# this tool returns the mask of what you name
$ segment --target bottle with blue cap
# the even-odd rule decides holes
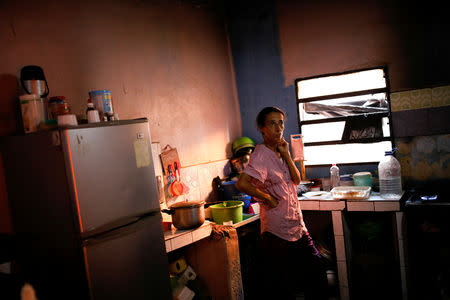
[[[400,164],[394,156],[396,149],[396,147],[390,151],[386,151],[385,156],[380,162],[378,166],[379,183],[380,191],[380,196],[385,199],[392,200],[399,200],[402,194],[401,173],[401,168]]]

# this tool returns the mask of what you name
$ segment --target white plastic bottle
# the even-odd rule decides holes
[[[380,162],[378,166],[379,183],[380,191],[380,196],[385,199],[394,200],[399,200],[402,194],[401,173],[401,167],[399,161],[393,156],[396,150],[395,148],[391,151],[386,151],[385,156]]]
[[[330,180],[331,188],[332,188],[336,187],[340,185],[340,180],[339,169],[336,164],[332,164],[331,168],[330,169]]]

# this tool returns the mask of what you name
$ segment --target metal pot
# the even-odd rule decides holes
[[[172,215],[172,224],[178,229],[188,229],[195,228],[201,226],[205,220],[204,201],[190,201],[188,202],[179,202],[174,204],[168,209],[163,209],[162,212]]]

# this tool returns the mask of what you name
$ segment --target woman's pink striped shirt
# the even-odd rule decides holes
[[[252,184],[263,191],[270,194],[280,201],[275,208],[271,208],[263,203],[257,198],[261,205],[260,213],[261,227],[261,232],[267,231],[283,239],[290,241],[295,241],[301,238],[302,234],[301,215],[301,211],[297,195],[297,187],[293,182],[290,175],[288,165],[276,155],[277,154],[263,144],[258,144],[251,155],[249,163],[244,170],[245,173],[252,177]]]

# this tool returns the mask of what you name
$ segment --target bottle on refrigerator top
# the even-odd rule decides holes
[[[92,102],[90,98],[89,97],[87,104],[87,108],[86,113],[87,115],[88,111],[93,110],[95,110],[94,104]]]
[[[399,161],[393,156],[396,150],[395,148],[390,151],[386,151],[385,156],[380,162],[378,166],[379,184],[380,192],[380,196],[385,199],[389,199],[396,200],[400,199],[402,194],[401,175],[401,167]]]
[[[100,122],[100,118],[99,113],[95,108],[90,98],[88,100],[86,114],[88,123],[95,123]]]
[[[339,168],[338,168],[336,164],[332,164],[332,165],[330,169],[330,180],[331,188],[333,188],[339,186],[340,182]]]

